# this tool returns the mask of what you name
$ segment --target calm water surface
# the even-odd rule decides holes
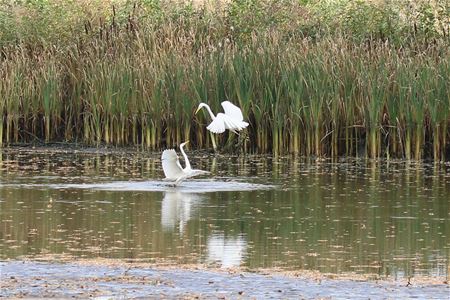
[[[315,270],[334,273],[352,272],[399,278],[414,276],[448,277],[450,270],[450,165],[416,164],[398,161],[379,163],[365,160],[325,161],[321,162],[290,158],[215,156],[208,154],[190,154],[193,167],[211,171],[214,178],[199,178],[175,188],[162,181],[163,175],[158,154],[75,152],[7,149],[1,152],[0,175],[0,259],[34,259],[54,255],[84,258],[107,257],[151,262],[200,263],[218,267],[277,268],[288,270]]]

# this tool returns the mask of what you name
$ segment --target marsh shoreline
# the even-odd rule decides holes
[[[444,299],[450,294],[450,288],[447,281],[441,278],[418,278],[404,279],[396,281],[391,278],[372,280],[365,276],[355,274],[333,275],[307,271],[298,271],[292,272],[273,269],[255,270],[251,271],[241,268],[233,268],[225,269],[202,265],[173,265],[165,263],[143,263],[112,259],[90,259],[86,260],[68,260],[59,262],[48,260],[9,260],[0,262],[1,270],[1,297],[8,298],[26,297],[83,298],[89,297],[102,298],[116,297],[137,298],[220,299],[276,298],[291,299],[291,298],[316,299],[329,298],[334,299],[357,298],[384,299],[388,298],[405,299],[413,298]]]

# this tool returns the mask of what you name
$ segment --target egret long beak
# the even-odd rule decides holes
[[[195,110],[195,114],[196,114],[200,111],[201,107],[198,107],[196,111]]]
[[[188,141],[187,141],[183,144],[188,144],[190,142]]]

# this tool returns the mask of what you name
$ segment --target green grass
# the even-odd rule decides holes
[[[190,5],[166,6],[160,1],[141,1],[136,7],[116,0],[115,7],[93,3],[82,8],[79,2],[38,1],[10,6],[2,4],[0,28],[4,30],[0,38],[0,94],[0,143],[5,144],[37,141],[55,141],[78,142],[95,145],[134,145],[151,150],[172,147],[189,138],[195,148],[210,148],[212,141],[205,128],[210,118],[202,113],[193,115],[199,102],[208,102],[214,111],[221,111],[220,102],[228,99],[241,107],[250,125],[247,130],[249,141],[241,144],[242,150],[280,155],[290,153],[308,156],[351,156],[450,159],[449,127],[450,113],[449,77],[450,69],[448,28],[441,19],[447,17],[442,1],[418,5],[414,16],[402,15],[401,22],[393,17],[393,12],[403,12],[401,8],[380,1],[380,6],[367,2],[356,4],[346,1],[336,1],[333,5],[310,1],[298,4],[286,1],[242,1],[206,8]],[[218,137],[219,146],[237,142],[237,138],[225,134]],[[38,12],[44,17],[35,17]]]

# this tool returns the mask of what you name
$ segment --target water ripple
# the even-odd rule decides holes
[[[159,180],[151,180],[149,181],[119,181],[96,183],[86,183],[40,184],[2,184],[0,187],[21,188],[65,189],[84,189],[91,190],[114,191],[137,191],[160,192],[168,192],[172,191],[198,193],[232,191],[249,191],[275,189],[274,185],[257,184],[253,183],[233,181],[198,180],[196,180],[183,182],[175,186],[172,182]]]

